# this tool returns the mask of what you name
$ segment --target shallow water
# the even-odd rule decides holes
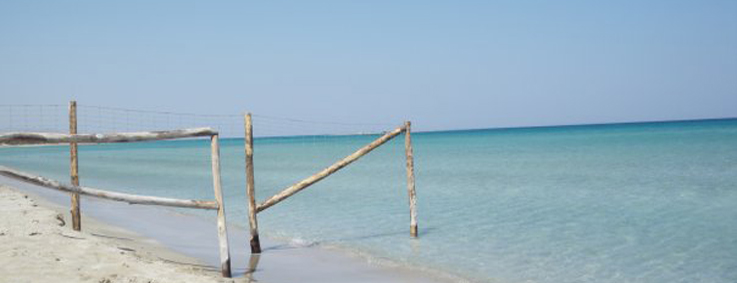
[[[419,133],[413,135],[416,166],[420,240],[410,240],[403,139],[393,140],[347,168],[259,215],[262,235],[306,245],[316,244],[342,247],[381,262],[439,270],[480,281],[525,282],[737,282],[737,134],[737,120],[706,121]],[[190,140],[146,143],[80,146],[80,181],[87,186],[170,197],[211,199],[212,193],[208,140]],[[260,201],[289,185],[312,174],[372,140],[375,136],[317,136],[256,139],[255,156],[257,194]],[[68,147],[0,148],[0,164],[32,172],[63,181],[68,180]],[[223,182],[229,221],[247,226],[242,139],[224,139],[221,144]]]

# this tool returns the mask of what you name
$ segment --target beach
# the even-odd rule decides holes
[[[412,136],[416,155],[419,238],[410,238],[404,160],[404,143],[391,141],[353,165],[258,215],[263,254],[252,257],[249,249],[242,139],[223,139],[221,145],[223,186],[233,278],[251,277],[261,282],[692,282],[736,282],[734,236],[737,231],[731,220],[737,216],[735,182],[737,120],[720,120],[416,133]],[[192,199],[212,199],[209,145],[204,139],[146,143],[80,146],[80,182],[85,186],[135,194]],[[143,236],[172,251],[196,259],[217,271],[219,259],[215,212],[129,204],[82,196],[81,214]],[[371,136],[322,137],[256,138],[255,155],[256,197],[261,201],[371,141]],[[69,179],[69,148],[65,146],[0,149],[2,165],[64,182]],[[2,177],[0,182],[59,205],[61,213],[69,210],[70,195]]]
[[[218,271],[207,267],[196,259],[172,252],[153,241],[129,231],[100,222],[88,217],[84,217],[85,229],[80,232],[71,230],[69,219],[60,209],[62,208],[7,186],[0,185],[0,205],[2,212],[0,219],[0,276],[0,282],[100,282],[105,283],[124,282],[128,283],[171,282],[247,282],[246,278],[228,280],[220,278]]]
[[[450,283],[737,283],[737,1],[144,1],[5,1],[0,1],[0,213],[0,282],[75,282]]]
[[[56,282],[156,282],[399,282],[422,283],[467,282],[463,279],[450,277],[442,274],[409,269],[391,265],[312,244],[262,239],[263,254],[252,256],[248,250],[246,231],[236,226],[229,226],[230,250],[232,261],[233,279],[220,278],[215,224],[200,217],[151,206],[129,205],[118,202],[82,197],[82,232],[72,231],[68,206],[69,196],[65,193],[0,177],[2,206],[9,209],[3,213],[1,229],[4,234],[0,240],[4,249],[0,257],[1,273],[0,282],[44,282],[53,277]],[[63,227],[57,218],[65,219]]]

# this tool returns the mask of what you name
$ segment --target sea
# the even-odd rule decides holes
[[[404,139],[401,135],[333,175],[259,214],[260,236],[294,245],[326,247],[357,255],[373,263],[391,265],[451,275],[472,282],[737,282],[737,119],[427,132],[413,133],[419,232],[417,240],[410,237]],[[209,139],[79,146],[80,180],[84,186],[124,192],[189,199],[213,199]],[[313,174],[375,139],[379,135],[256,137],[254,162],[257,199],[262,201],[294,183]],[[228,222],[248,228],[243,138],[221,139],[221,165]],[[67,146],[0,148],[0,164],[65,182],[69,180],[69,150]],[[213,213],[185,210],[203,218],[214,217]]]

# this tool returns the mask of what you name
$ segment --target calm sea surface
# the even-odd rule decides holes
[[[322,245],[336,247],[367,256],[373,261],[441,271],[484,282],[737,282],[737,120],[706,121],[419,133],[414,134],[420,240],[410,240],[403,138],[393,140],[347,168],[259,215],[262,236],[284,240],[294,245]],[[170,197],[212,199],[209,147],[207,139],[145,143],[80,146],[80,173],[82,185],[127,192]],[[256,196],[261,200],[314,173],[371,141],[377,136],[322,136],[316,137],[264,138],[255,140]],[[221,142],[222,170],[228,220],[247,228],[243,139],[226,139]],[[0,164],[68,182],[69,147],[0,148]]]

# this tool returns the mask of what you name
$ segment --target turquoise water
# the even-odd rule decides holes
[[[294,244],[336,246],[380,261],[444,272],[483,282],[737,282],[737,120],[705,121],[414,133],[420,240],[410,240],[403,139],[394,140],[333,176],[260,214],[260,229],[264,236],[285,240]],[[86,146],[80,147],[80,175],[83,184],[94,187],[172,197],[211,199],[212,193],[208,140],[190,140],[147,143]],[[256,139],[255,154],[257,197],[262,200],[289,185],[316,172],[372,140],[375,136],[317,136]],[[242,139],[224,139],[221,144],[223,182],[229,220],[247,227]],[[68,180],[68,147],[62,147],[0,148],[0,163],[60,180]]]

